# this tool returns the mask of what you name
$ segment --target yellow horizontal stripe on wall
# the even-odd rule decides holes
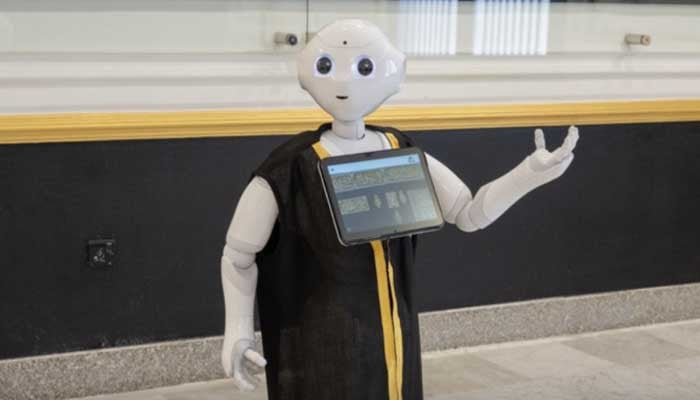
[[[320,124],[330,120],[329,116],[319,109],[192,111],[166,112],[97,113],[0,115],[0,144],[161,139],[295,134],[301,131],[315,128]],[[368,117],[367,123],[392,126],[405,130],[436,130],[469,128],[502,127],[641,123],[685,121],[700,121],[700,100],[670,100],[537,104],[466,105],[458,106],[405,106],[383,107]]]

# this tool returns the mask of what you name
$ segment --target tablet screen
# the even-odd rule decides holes
[[[443,220],[422,152],[416,148],[409,148],[324,159],[321,165],[325,188],[340,240],[345,244],[358,243],[391,237],[401,236],[442,227]]]

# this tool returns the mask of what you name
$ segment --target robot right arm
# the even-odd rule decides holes
[[[488,227],[518,200],[534,189],[561,176],[568,168],[574,157],[573,152],[579,137],[578,128],[571,126],[563,144],[551,153],[546,149],[544,134],[540,128],[535,131],[535,142],[536,150],[511,171],[480,188],[473,198],[469,189],[450,169],[426,153],[428,165],[445,221],[455,225],[464,232],[471,232]]]
[[[237,206],[226,236],[226,241],[221,261],[222,284],[224,293],[226,318],[224,339],[222,351],[222,364],[227,377],[232,377],[237,387],[242,390],[255,390],[257,380],[252,377],[251,369],[265,367],[266,361],[255,349],[254,322],[254,309],[258,270],[255,260],[256,253],[263,249],[269,238],[278,216],[278,205],[269,184],[262,178],[255,176],[244,191]]]

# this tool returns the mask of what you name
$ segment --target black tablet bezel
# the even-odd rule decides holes
[[[414,147],[405,148],[347,155],[323,158],[319,161],[318,166],[326,199],[330,210],[337,236],[341,244],[347,246],[370,242],[376,240],[382,240],[439,230],[444,226],[444,221],[425,156],[421,149]],[[368,232],[348,233],[344,225],[328,168],[333,165],[359,161],[365,161],[406,155],[414,154],[419,156],[424,173],[437,215],[435,219],[422,221],[411,224],[402,225],[400,229],[396,227],[380,229]]]

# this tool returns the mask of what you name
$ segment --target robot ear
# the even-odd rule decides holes
[[[308,92],[308,90],[305,84],[305,83],[308,78],[306,71],[303,69],[307,67],[306,66],[300,57],[298,60],[297,65],[297,80],[300,86],[303,90]]]
[[[398,92],[398,87],[404,83],[406,74],[406,68],[407,64],[406,57],[403,53],[398,52],[399,56],[394,58],[392,62],[395,66],[396,71],[394,79],[396,79],[397,87]]]
[[[387,51],[384,55],[389,59],[391,59],[391,64],[395,65],[396,71],[399,75],[399,84],[403,83],[406,74],[407,58],[403,52],[389,44]]]

